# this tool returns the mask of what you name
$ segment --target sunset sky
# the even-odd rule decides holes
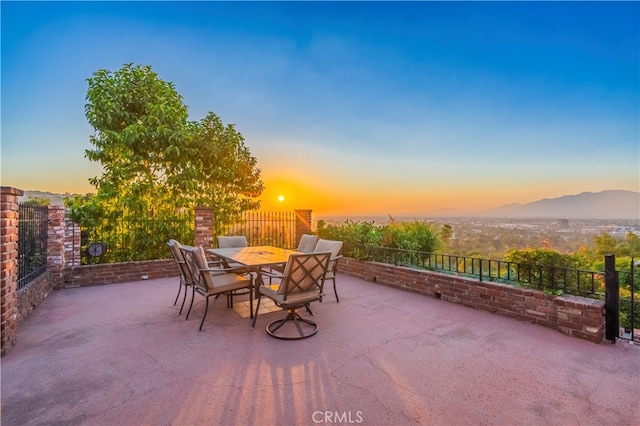
[[[266,189],[262,197],[264,210],[310,208],[317,215],[423,215],[454,211],[476,212],[510,203],[523,203],[570,194],[616,189],[640,191],[640,2],[406,2],[98,2],[1,2],[1,123],[2,185],[28,190],[86,193],[94,191],[87,179],[100,174],[100,166],[84,158],[92,130],[84,115],[87,80],[97,69],[117,70],[127,63],[151,66],[161,79],[172,82],[189,109],[190,120],[199,120],[212,110],[227,124],[235,124],[258,163]]]

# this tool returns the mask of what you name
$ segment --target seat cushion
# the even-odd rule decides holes
[[[227,273],[219,275],[213,275],[213,292],[218,293],[244,288],[251,286],[251,280],[248,279],[236,274],[232,273]]]
[[[272,299],[278,304],[283,306],[284,309],[288,309],[303,306],[308,303],[319,300],[320,296],[320,290],[312,291],[301,293],[288,295],[287,300],[284,300],[284,295],[278,293],[278,285],[272,286],[260,286],[259,289],[260,293]]]

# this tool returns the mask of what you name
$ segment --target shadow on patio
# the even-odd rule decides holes
[[[321,331],[314,337],[299,341],[280,341],[267,336],[264,327],[283,312],[260,314],[255,330],[220,298],[210,308],[202,332],[197,332],[205,301],[197,295],[191,318],[186,322],[173,305],[178,279],[162,279],[56,291],[19,327],[17,344],[2,360],[2,423],[6,425],[46,424],[133,425],[267,424],[271,425],[328,424],[530,425],[565,424],[622,425],[640,424],[640,348],[623,342],[595,344],[563,335],[553,330],[341,275],[337,278],[341,302],[336,303],[332,290],[312,308]]]

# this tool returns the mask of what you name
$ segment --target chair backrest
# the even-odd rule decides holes
[[[318,236],[310,234],[302,234],[297,250],[298,252],[305,253],[314,253],[318,240]]]
[[[181,247],[191,247],[189,246],[184,246],[177,241],[171,238],[168,243],[169,248],[172,255],[178,266],[179,271],[182,279],[185,284],[189,285],[193,285],[193,280],[192,275],[185,260]]]
[[[331,252],[331,259],[328,269],[329,273],[330,272],[334,271],[338,256],[343,245],[342,241],[327,240],[323,239],[319,239],[314,252]]]
[[[297,254],[290,255],[284,270],[283,277],[279,287],[277,293],[284,295],[283,299],[286,300],[288,296],[299,293],[308,292],[318,292],[319,297],[321,293],[325,275],[331,258],[331,252],[325,252],[323,253]]]
[[[218,236],[217,238],[218,244],[218,248],[228,248],[247,247],[248,243],[245,236]]]
[[[192,276],[194,285],[199,289],[205,292],[212,290],[214,288],[214,284],[212,276],[208,270],[208,265],[204,249],[200,246],[190,247],[192,246],[182,246],[181,250],[184,256],[185,261]]]
[[[316,246],[314,251],[317,253],[322,252],[330,252],[333,259],[338,256],[341,249],[343,245],[343,241],[335,241],[331,240],[319,239]]]

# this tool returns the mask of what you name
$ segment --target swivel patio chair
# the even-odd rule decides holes
[[[269,323],[266,328],[267,333],[273,337],[285,340],[292,340],[308,338],[316,334],[318,330],[317,324],[309,319],[303,318],[298,314],[297,309],[304,307],[313,315],[309,307],[310,302],[319,301],[322,295],[322,290],[324,279],[331,257],[331,253],[294,254],[289,257],[283,274],[276,277],[280,279],[279,285],[267,286],[258,286],[258,298],[255,315],[252,322],[254,328],[258,315],[262,296],[270,298],[279,306],[288,311],[286,317]],[[294,324],[298,334],[287,333],[282,327],[289,322]]]
[[[338,261],[343,255],[339,255],[341,248],[342,250],[343,242],[341,241],[335,241],[329,240],[319,239],[314,252],[331,252],[331,258],[327,272],[325,276],[325,280],[333,280],[333,287],[336,300],[339,304],[339,298],[337,293],[336,284],[336,277]]]
[[[209,305],[209,298],[218,296],[222,294],[230,295],[237,290],[247,289],[250,301],[250,317],[253,318],[253,278],[252,274],[240,275],[233,269],[210,268],[208,264],[205,253],[202,247],[198,246],[197,247],[181,248],[184,258],[193,278],[193,296],[196,292],[205,297],[206,303],[205,311],[199,329],[201,330],[207,314]],[[193,303],[193,297],[186,317],[189,317]]]

